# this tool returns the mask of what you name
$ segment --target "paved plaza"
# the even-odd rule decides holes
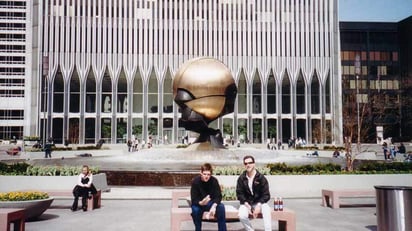
[[[55,200],[52,205],[37,221],[26,222],[26,231],[53,230],[69,231],[74,230],[101,230],[114,231],[118,230],[155,231],[165,231],[170,230],[170,228],[171,188],[153,187],[114,187],[110,193],[103,193],[102,198],[102,208],[87,212],[79,211],[73,212],[69,209],[72,202],[71,198]],[[299,199],[284,199],[285,206],[295,211],[297,220],[297,230],[308,231],[370,231],[376,230],[376,224],[375,207],[345,207],[338,209],[327,208],[320,206],[321,198],[303,198]],[[232,223],[228,223],[228,230],[243,230],[239,221]],[[189,231],[194,229],[192,222],[186,222],[181,225],[181,230]],[[350,199],[352,203],[374,203],[374,199]],[[217,230],[217,223],[204,223],[204,230]],[[262,219],[252,221],[257,230],[263,230]],[[273,222],[273,230],[277,230],[277,223]]]
[[[198,171],[199,163],[210,162],[215,165],[239,165],[244,154],[253,154],[259,163],[284,162],[291,164],[300,164],[326,162],[343,163],[344,159],[331,158],[332,151],[319,151],[319,158],[307,157],[307,151],[285,150],[268,150],[262,145],[250,145],[239,148],[233,147],[218,153],[208,152],[204,153],[200,152],[195,153],[177,149],[171,146],[156,146],[151,150],[146,149],[135,152],[128,152],[126,145],[112,145],[104,150],[52,152],[52,159],[44,159],[42,152],[24,152],[18,156],[10,156],[6,154],[0,154],[0,160],[8,161],[13,160],[26,160],[30,163],[44,165],[80,165],[84,163],[107,170],[139,170],[148,171],[152,170],[175,171]],[[102,208],[87,212],[79,211],[73,212],[69,210],[73,198],[56,198],[51,207],[38,220],[26,222],[26,231],[46,230],[150,230],[157,231],[170,230],[171,191],[177,187],[168,188],[157,186],[143,187],[129,186],[125,187],[117,186],[110,186],[111,192],[102,193]],[[370,205],[375,203],[375,198],[358,198],[346,199],[342,201],[355,206],[334,209],[321,207],[320,193],[318,198],[284,198],[284,206],[296,211],[297,230],[308,231],[348,231],[377,230],[376,208]],[[357,157],[367,159],[384,159],[380,154],[380,147],[376,145],[365,148],[365,152]],[[243,230],[239,222],[228,223],[229,230]],[[204,223],[204,230],[217,230],[217,223]],[[181,228],[186,231],[195,229],[192,222],[184,222]],[[256,230],[263,230],[262,221],[254,220]],[[91,153],[93,157],[79,157],[79,153]],[[278,230],[277,223],[273,221],[273,230]],[[367,204],[370,206],[356,206],[360,204]],[[278,184],[270,187],[283,187]]]

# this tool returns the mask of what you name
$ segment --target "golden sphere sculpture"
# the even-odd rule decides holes
[[[234,112],[234,104],[237,92],[237,88],[230,71],[227,66],[220,61],[213,58],[203,57],[189,60],[182,65],[176,74],[173,81],[173,93],[174,101],[179,105],[182,115],[179,121],[179,126],[186,128],[186,129],[200,133],[200,137],[198,138],[197,142],[211,141],[213,144],[214,140],[210,140],[210,136],[221,135],[220,131],[209,128],[208,124],[223,115]]]

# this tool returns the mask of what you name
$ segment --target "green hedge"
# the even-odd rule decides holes
[[[324,164],[318,164],[295,166],[289,166],[284,163],[280,163],[270,164],[267,165],[270,170],[270,174],[275,175],[308,175],[331,174],[412,174],[412,164],[409,163],[397,162],[388,163],[384,162],[375,162],[368,162],[362,163],[353,171],[346,171],[341,169],[343,168],[339,165],[330,163]]]
[[[24,141],[39,141],[40,139],[40,137],[38,136],[24,136]]]
[[[294,149],[297,150],[319,150],[319,147],[315,146],[298,146]]]
[[[329,164],[316,164],[296,166],[289,166],[284,163],[276,163],[272,164],[268,164],[267,166],[270,170],[270,174],[275,175],[286,175],[290,174],[297,175],[323,174],[336,174],[341,172],[341,167],[340,165],[328,163]]]
[[[380,172],[387,173],[412,173],[412,165],[411,163],[397,162],[388,163],[380,162],[367,162],[360,164],[357,170],[361,172],[370,173],[376,173]]]
[[[25,175],[27,169],[30,165],[26,163],[22,162],[23,163],[5,164],[7,163],[0,162],[0,175]]]
[[[328,150],[333,151],[337,149],[339,151],[344,151],[345,149],[345,147],[339,146],[331,146],[325,145],[323,148],[323,150],[326,150],[324,151]]]
[[[322,163],[314,164],[309,164],[297,166],[291,166],[284,163],[275,163],[269,164],[265,167],[257,167],[258,171],[265,175],[314,175],[337,174],[412,174],[412,163],[392,162],[394,163],[379,162],[373,161],[375,162],[368,162],[362,163],[353,171],[348,171],[342,170],[342,167],[340,165],[331,163],[321,164]],[[240,175],[244,171],[244,167],[238,166],[227,166],[223,167],[219,166],[214,169],[214,175]]]
[[[17,175],[40,176],[70,176],[79,175],[81,172],[83,166],[32,166],[26,163],[20,163],[10,164],[10,165],[0,162],[0,175]],[[97,174],[100,170],[96,167],[90,167],[90,169],[93,174]]]
[[[80,174],[82,170],[82,166],[29,166],[26,171],[26,175],[33,176],[73,176],[78,175]],[[98,168],[96,167],[90,167],[90,171],[94,174],[98,173]]]
[[[79,146],[78,145],[77,150],[97,150],[102,148],[99,148],[95,145],[89,145],[87,146]]]
[[[222,199],[224,201],[226,201],[237,200],[236,187],[226,187],[221,185]]]
[[[245,169],[244,167],[236,166],[227,166],[221,167],[223,166],[219,166],[214,168],[213,173],[216,175],[239,175],[245,171]],[[270,169],[266,167],[257,167],[257,170],[261,173],[265,175],[269,175],[270,173]]]

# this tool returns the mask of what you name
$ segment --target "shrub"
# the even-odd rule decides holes
[[[44,192],[31,191],[23,192],[19,192],[18,191],[14,192],[0,193],[0,201],[21,201],[36,200],[45,199],[49,198],[48,194]]]
[[[94,145],[89,145],[87,146],[79,146],[78,145],[77,150],[96,150],[100,148],[98,148]]]
[[[294,149],[299,150],[317,150],[320,148],[316,146],[298,146]]]
[[[235,187],[229,187],[221,186],[222,198],[223,201],[237,200],[236,189]]]
[[[411,173],[412,171],[412,164],[408,163],[400,162],[384,163],[386,162],[365,162],[361,164],[360,164],[358,168],[358,171],[360,171],[368,173],[380,172],[391,173]]]
[[[293,166],[289,166],[284,163],[275,163],[273,164],[268,164],[267,166],[270,170],[270,174],[275,175],[296,174],[302,175],[315,174],[336,174],[341,172],[341,166],[339,165],[330,163],[326,164],[321,164],[321,163],[309,165]]]
[[[214,174],[219,175],[239,175],[245,171],[244,167],[236,166],[232,166],[222,167],[218,166],[213,170]],[[257,167],[257,169],[261,174],[265,175],[269,175],[270,173],[270,169],[266,167]]]
[[[40,140],[40,137],[38,136],[24,136],[24,141],[36,141]]]
[[[7,164],[2,162],[0,162],[0,175],[24,175],[27,169],[30,165],[24,162],[20,163]]]
[[[54,151],[70,151],[74,149],[71,147],[57,147],[55,146],[51,149]]]
[[[178,144],[176,148],[186,148],[189,146],[186,144],[179,144],[179,146]]]
[[[323,150],[328,150],[333,151],[337,149],[339,151],[344,151],[345,149],[345,147],[339,146],[331,146],[325,145],[323,148]]]
[[[63,166],[59,167],[55,166],[29,166],[26,171],[26,175],[35,176],[73,176],[81,174],[82,166]],[[90,167],[90,170],[93,174],[97,174],[99,170],[98,169],[97,167]]]

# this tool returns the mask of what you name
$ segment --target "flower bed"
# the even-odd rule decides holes
[[[21,201],[36,200],[45,199],[49,198],[48,194],[44,192],[32,191],[20,192],[22,191],[14,191],[16,192],[12,192],[0,193],[0,201]]]
[[[15,192],[0,193],[0,208],[21,208],[25,209],[26,219],[32,219],[37,217],[44,213],[50,206],[54,199],[53,198],[49,198],[48,194],[43,192],[29,191],[25,192],[17,191]]]

